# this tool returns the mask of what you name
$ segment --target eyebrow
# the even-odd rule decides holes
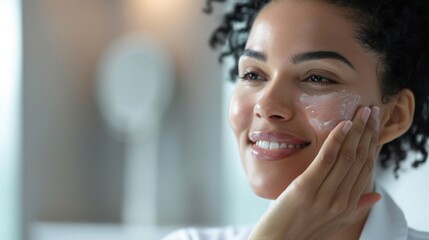
[[[354,67],[349,60],[340,54],[336,52],[332,51],[313,51],[309,52],[305,52],[297,54],[292,57],[292,63],[297,64],[308,61],[324,59],[333,59],[338,60],[344,63],[353,69],[354,69]]]
[[[242,54],[241,57],[245,56],[249,57],[254,58],[260,61],[265,62],[267,61],[267,58],[265,54],[260,51],[256,51],[251,49],[245,49]]]
[[[309,52],[305,52],[297,54],[292,57],[292,61],[294,64],[298,64],[303,62],[324,59],[333,59],[338,60],[344,63],[353,69],[354,69],[354,67],[349,60],[340,54],[336,52],[332,51],[311,51]],[[267,61],[267,57],[263,52],[250,49],[245,49],[242,54],[241,57],[245,56],[249,57],[254,58],[260,61],[265,62]]]

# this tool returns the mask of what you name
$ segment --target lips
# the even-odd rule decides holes
[[[264,160],[273,161],[284,159],[293,155],[309,145],[310,142],[299,138],[290,134],[282,132],[252,132],[249,137],[249,138],[252,143],[250,151],[253,156],[260,160]]]

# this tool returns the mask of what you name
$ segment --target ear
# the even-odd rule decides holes
[[[405,133],[410,127],[413,121],[414,112],[415,106],[415,100],[413,92],[409,88],[401,91],[398,95],[392,98],[385,106],[384,111],[381,116],[380,123],[380,129],[379,144],[384,144],[393,140],[399,137]]]

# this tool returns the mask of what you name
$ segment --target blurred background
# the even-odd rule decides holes
[[[207,43],[211,33],[219,21],[225,6],[216,5],[214,14],[208,16],[202,13],[205,0],[90,0],[42,0],[34,1],[0,0],[0,64],[0,115],[0,240],[92,239],[159,239],[170,231],[185,226],[217,226],[250,224],[256,222],[270,202],[255,197],[251,192],[241,168],[233,137],[227,121],[227,106],[233,85],[226,80],[226,68],[217,62],[218,52],[210,50]],[[429,180],[429,163],[416,170],[404,169],[399,180],[395,180],[391,171],[380,174],[382,183],[402,207],[411,225],[418,229],[429,231],[429,207],[429,189],[423,184]]]

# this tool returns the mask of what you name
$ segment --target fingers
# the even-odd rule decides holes
[[[300,176],[299,181],[306,185],[308,192],[312,193],[319,198],[320,202],[329,205],[324,207],[331,207],[336,211],[341,211],[347,209],[354,209],[360,196],[363,192],[368,179],[372,173],[374,159],[376,154],[377,139],[379,107],[373,107],[372,110],[366,106],[358,110],[353,119],[353,122],[347,121],[340,124],[331,132],[320,150],[316,158],[308,168],[304,174]]]
[[[328,136],[321,148],[319,153],[306,170],[297,180],[296,182],[302,182],[310,192],[316,193],[319,188],[333,167],[338,155],[340,149],[349,131],[352,127],[353,123],[350,121],[343,121],[335,127],[331,133]]]
[[[373,107],[372,111],[357,147],[356,158],[344,179],[340,184],[336,193],[332,196],[333,200],[330,207],[328,206],[334,214],[338,213],[337,217],[331,218],[331,220],[326,223],[324,228],[316,230],[317,231],[311,233],[312,239],[325,239],[325,236],[330,236],[332,232],[336,232],[342,226],[337,224],[338,220],[338,217],[342,218],[345,224],[361,219],[366,216],[368,210],[374,206],[381,198],[380,194],[373,192],[364,194],[368,183],[370,183],[377,149],[379,132],[379,113],[380,111],[378,107]],[[340,155],[338,155],[337,161],[340,161]],[[352,137],[351,133],[346,137]],[[325,231],[322,229],[330,229],[329,231]]]
[[[365,107],[358,110],[353,120],[353,126],[351,129],[339,151],[336,161],[331,171],[323,184],[319,190],[319,194],[322,196],[333,197],[334,193],[336,192],[339,185],[343,180],[351,167],[353,166],[356,161],[365,162],[366,160],[367,147],[366,146],[368,143],[361,141],[365,136],[365,131],[367,128],[367,123],[369,119],[371,112],[371,108]],[[359,146],[362,148],[358,155],[357,155]]]
[[[353,210],[356,206],[360,197],[364,192],[367,184],[372,175],[373,170],[375,161],[378,142],[379,116],[380,109],[377,107],[373,107],[371,116],[368,122],[368,126],[365,131],[362,137],[358,147],[358,151],[364,151],[365,153],[356,154],[358,155],[367,156],[361,159],[357,159],[344,180],[339,187],[339,191],[338,195],[343,196],[349,196],[349,205]]]
[[[325,181],[321,186],[317,195],[322,203],[325,203],[333,216],[337,215],[346,216],[356,212],[356,207],[360,198],[371,179],[373,166],[376,153],[378,139],[379,107],[373,107],[372,111],[366,107],[357,112],[353,120],[354,126],[350,131],[345,140],[338,154],[337,159],[331,171]]]

